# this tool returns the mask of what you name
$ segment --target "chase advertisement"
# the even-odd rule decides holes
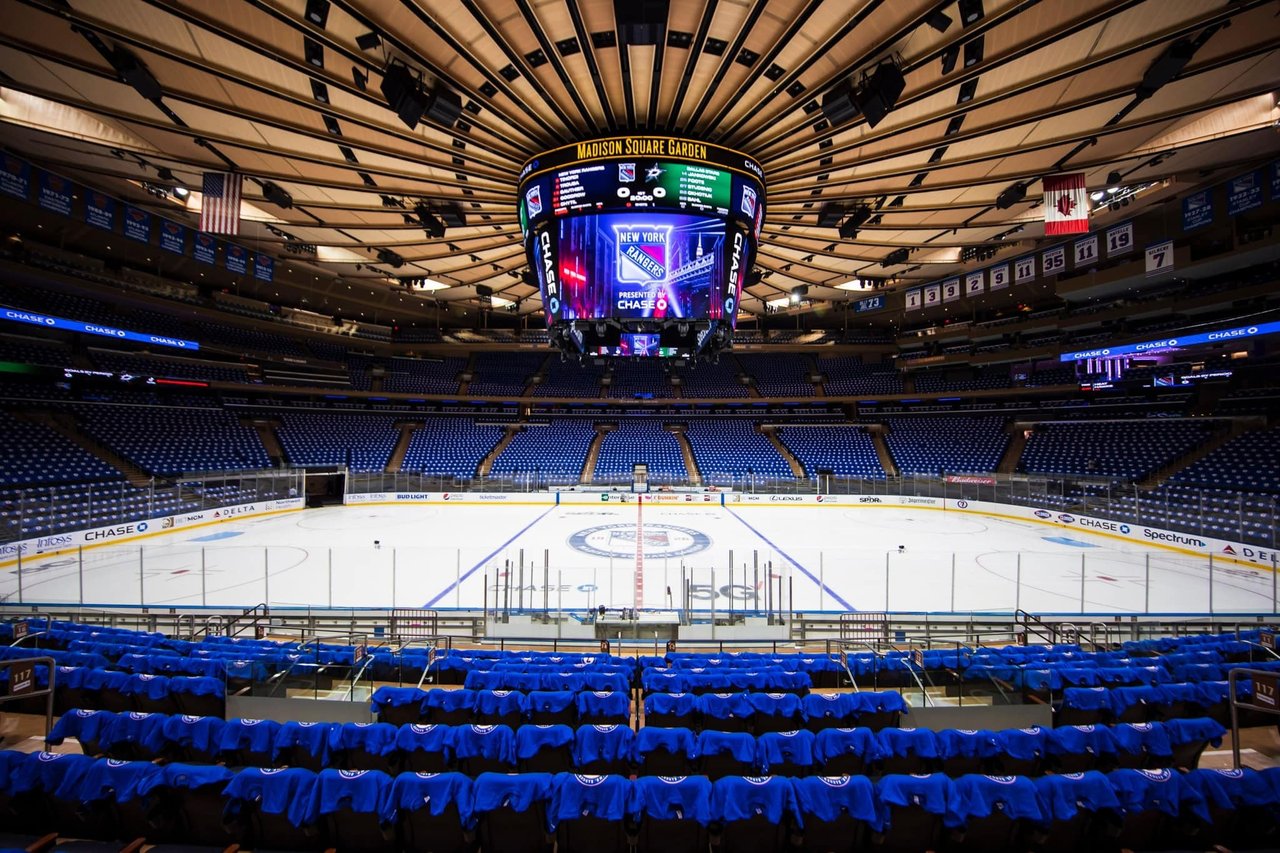
[[[736,316],[737,286],[727,288],[730,275],[729,244],[736,250],[737,285],[746,266],[746,238],[721,218],[651,212],[584,214],[554,222],[535,233],[532,244],[548,321],[603,318],[634,319],[717,319]]]

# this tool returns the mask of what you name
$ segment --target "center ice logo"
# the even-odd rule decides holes
[[[637,536],[642,537],[643,553],[652,558],[681,557],[707,550],[711,545],[711,538],[704,533],[687,528],[662,524],[645,525],[639,533],[635,524],[612,524],[597,526],[578,531],[568,538],[569,546],[579,552],[601,557],[634,557],[637,549]]]

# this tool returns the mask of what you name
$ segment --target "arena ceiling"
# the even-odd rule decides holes
[[[526,267],[516,215],[515,183],[521,164],[541,150],[578,140],[633,131],[679,134],[740,149],[763,162],[768,185],[767,218],[757,265],[761,275],[742,307],[753,314],[803,284],[814,302],[858,298],[860,291],[835,287],[868,276],[898,284],[928,280],[960,268],[963,248],[1018,252],[1042,235],[1039,178],[1058,171],[1084,171],[1091,189],[1103,189],[1116,171],[1141,207],[1277,151],[1280,27],[1276,3],[1259,0],[676,0],[647,45],[615,13],[645,8],[643,0],[10,0],[0,0],[0,143],[39,165],[192,223],[201,200],[148,195],[142,184],[199,188],[202,172],[232,168],[246,174],[243,241],[292,260],[312,290],[331,292],[363,283],[376,303],[405,298],[395,279],[416,276],[443,285],[430,298],[474,302],[480,284],[526,313],[540,310],[536,290],[521,278]],[[826,92],[890,59],[901,65],[906,85],[895,109],[873,129],[862,116],[832,125],[819,107]],[[428,117],[411,130],[389,108],[379,89],[383,70],[397,60],[461,97],[461,119],[446,126]],[[460,206],[467,223],[431,239],[411,213],[417,201]],[[872,208],[854,240],[816,224],[819,210],[829,203]],[[159,85],[160,97],[145,98],[108,61],[117,47],[136,57]],[[1179,52],[1191,58],[1148,98],[1137,95],[1145,74]],[[265,181],[283,188],[293,200],[288,210],[262,198]],[[1014,183],[1026,187],[1026,199],[1002,209],[995,200]],[[386,249],[405,260],[397,269],[377,257]],[[1095,219],[1121,218],[1102,206]]]

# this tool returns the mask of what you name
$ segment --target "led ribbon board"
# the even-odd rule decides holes
[[[121,340],[126,340],[193,351],[200,349],[197,342],[159,335],[129,331],[103,325],[56,317],[33,312],[3,307],[0,311],[0,317],[6,320],[48,328],[84,333]]]
[[[1157,352],[1208,343],[1216,343],[1263,336],[1280,332],[1280,321],[1235,328],[1217,330],[1131,344],[1064,353],[1059,356],[1060,362],[1069,362],[1095,358],[1100,358],[1139,353]]]

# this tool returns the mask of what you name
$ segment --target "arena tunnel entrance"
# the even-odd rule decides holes
[[[307,469],[304,479],[306,507],[311,508],[343,504],[347,470],[338,468],[332,469]]]

